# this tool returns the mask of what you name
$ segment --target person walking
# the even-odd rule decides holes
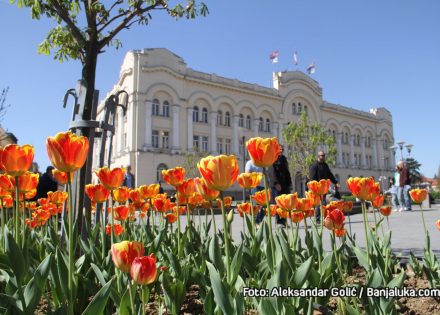
[[[131,167],[129,164],[126,169],[125,178],[124,176],[123,186],[125,186],[129,188],[135,188],[135,177],[133,173],[131,173]]]
[[[290,194],[292,189],[292,182],[290,173],[287,159],[285,155],[283,154],[285,146],[281,145],[281,153],[278,158],[273,165],[275,176],[277,181],[279,185],[278,184],[279,191],[277,191],[277,195]],[[277,225],[286,226],[286,219],[281,217],[276,213],[276,221]]]
[[[409,170],[405,164],[402,160],[397,163],[396,169],[399,174],[399,181],[398,194],[399,202],[400,206],[401,206],[399,211],[411,211],[411,204],[409,195],[409,191],[411,187],[411,183]]]
[[[47,198],[47,194],[50,190],[54,192],[58,190],[58,184],[56,180],[54,178],[52,174],[53,166],[48,166],[45,173],[39,178],[39,181],[37,186],[36,201],[40,198]]]
[[[309,177],[310,181],[319,181],[323,179],[328,179],[335,185],[336,189],[340,188],[340,185],[331,171],[329,166],[325,161],[326,154],[322,151],[318,151],[317,160],[310,166],[309,171]],[[319,224],[321,219],[320,205],[315,208],[317,209],[316,214],[316,220]],[[326,206],[326,196],[324,194],[322,203]]]
[[[398,211],[398,198],[397,196],[398,186],[396,185],[395,178],[391,177],[389,180],[390,187],[389,188],[385,193],[386,194],[391,194],[391,202],[393,209],[394,212]]]

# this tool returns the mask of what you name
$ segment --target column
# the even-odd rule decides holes
[[[351,135],[350,138],[350,165],[352,168],[355,167],[354,149],[354,145],[355,135]]]
[[[279,132],[279,126],[278,122],[272,122],[271,125],[272,133],[273,137],[276,137],[279,141],[280,143],[280,137],[281,139]]]
[[[338,167],[342,167],[342,141],[343,133],[341,132],[342,133],[338,133],[336,138],[337,146],[337,165]]]
[[[259,127],[259,121],[260,123],[259,119],[254,119],[253,129],[254,135],[254,137],[258,137]]]
[[[366,156],[365,145],[366,139],[367,138],[363,137],[361,139],[361,168],[366,169]]]
[[[179,124],[180,112],[180,105],[174,104],[172,107],[172,144],[171,148],[173,153],[178,152],[180,149],[180,128]]]
[[[395,169],[396,163],[395,164],[396,160],[395,156],[396,150],[394,153],[392,149],[387,148],[388,152],[389,152],[390,160],[390,169],[393,170]]]
[[[191,107],[189,108],[187,108],[187,148],[188,152],[192,152],[193,150],[193,108]]]
[[[239,138],[238,131],[239,117],[236,115],[235,114],[232,118],[232,142],[232,153],[237,157],[239,157]]]
[[[146,101],[146,108],[145,127],[145,141],[144,148],[149,149],[147,148],[151,148],[152,144],[152,102],[150,101]],[[122,114],[120,117],[123,119]],[[124,141],[120,142],[123,143],[123,142]]]
[[[213,155],[217,154],[217,149],[216,145],[217,137],[216,129],[217,119],[217,112],[214,111],[210,113],[210,131],[211,145],[210,150]]]
[[[385,159],[383,147],[383,142],[384,141],[380,140],[379,135],[376,140],[377,144],[378,152],[377,156],[378,160],[378,166],[380,170],[384,169],[384,157]],[[390,157],[390,161],[392,158],[393,157]]]
[[[371,139],[372,143],[372,165],[374,170],[378,169],[378,156],[376,142],[378,140],[374,139]]]

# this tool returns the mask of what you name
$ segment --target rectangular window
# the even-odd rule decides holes
[[[194,135],[193,138],[193,147],[194,151],[199,151],[200,146],[199,143],[199,137],[198,135]]]
[[[244,150],[244,145],[243,138],[244,137],[240,138],[239,143],[239,150],[240,158],[243,154]]]
[[[224,153],[223,152],[223,139],[221,138],[217,138],[217,152],[220,154]]]
[[[202,152],[208,152],[208,138],[207,136],[203,136],[202,139]]]
[[[225,139],[225,154],[229,155],[230,153],[231,155],[231,139]]]
[[[159,147],[159,131],[157,130],[153,130],[152,133],[152,147],[157,148]]]
[[[167,149],[169,148],[169,132],[162,132],[162,148]]]

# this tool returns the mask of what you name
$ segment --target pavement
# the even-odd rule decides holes
[[[411,250],[417,256],[423,256],[423,251],[425,244],[424,230],[419,206],[414,206],[412,211],[394,212],[389,216],[389,224],[392,231],[392,238],[391,243],[394,252],[406,257]],[[433,204],[430,208],[423,209],[426,225],[430,235],[431,241],[431,248],[440,260],[440,232],[436,226],[436,221],[440,219],[440,205]],[[356,243],[360,246],[364,247],[365,243],[364,224],[363,226],[362,214],[354,214],[350,216],[352,232],[356,235]],[[241,240],[241,232],[243,228],[243,220],[236,212],[232,224],[232,237],[235,242],[239,243]],[[330,232],[324,228],[323,239],[324,250],[331,251]],[[217,229],[223,229],[221,214],[215,214]],[[374,225],[374,217],[373,213],[368,213],[368,219],[370,224]],[[304,241],[304,227],[301,223],[299,232]],[[181,221],[184,227],[186,223],[186,216],[182,214]],[[385,219],[383,225],[385,233],[388,229]],[[349,231],[348,217],[346,217],[346,229]],[[276,227],[274,219],[271,226],[275,229]],[[196,216],[194,224],[198,224],[198,220]],[[285,232],[291,233],[288,226]],[[381,238],[382,232],[379,228],[379,235]],[[204,222],[204,214],[201,221]],[[377,214],[378,219],[381,214]]]

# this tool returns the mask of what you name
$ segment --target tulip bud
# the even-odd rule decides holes
[[[143,245],[141,243],[134,241],[133,242],[127,241],[122,242],[113,244],[111,249],[112,259],[115,266],[124,272],[129,272],[132,263],[135,258],[143,255],[144,251]]]
[[[234,211],[235,210],[231,209],[228,214],[227,217],[227,221],[230,223],[232,223],[234,218]]]
[[[156,260],[153,254],[149,256],[137,257],[134,259],[130,269],[130,274],[134,282],[140,285],[147,285],[154,282],[156,280],[157,272],[156,264]]]

